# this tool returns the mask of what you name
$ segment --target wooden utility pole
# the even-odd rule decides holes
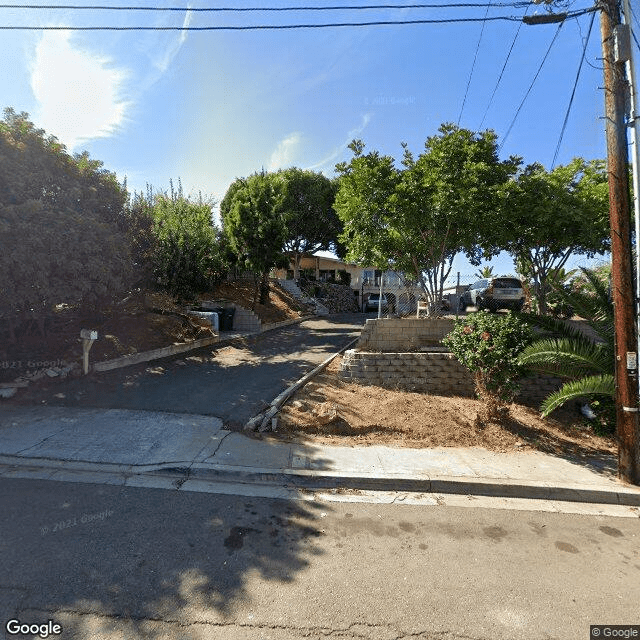
[[[625,112],[625,95],[627,90],[624,61],[616,59],[615,42],[615,29],[621,22],[619,0],[601,0],[601,29],[604,67],[606,135],[607,144],[612,266],[612,295],[614,307],[615,341],[616,418],[618,441],[618,474],[621,479],[634,484],[640,484],[640,437],[638,431],[638,409],[637,386],[631,375],[637,373],[637,363],[632,272],[629,188]]]

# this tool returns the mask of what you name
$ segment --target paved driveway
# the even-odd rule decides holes
[[[310,320],[271,331],[225,347],[210,347],[179,356],[67,381],[49,383],[46,388],[40,387],[23,390],[13,399],[2,404],[42,404],[66,406],[129,409],[211,415],[221,418],[227,426],[240,425],[264,408],[286,387],[359,335],[365,316],[358,314],[344,314]]]

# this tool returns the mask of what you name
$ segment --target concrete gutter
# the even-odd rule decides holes
[[[560,483],[534,481],[512,478],[445,476],[417,472],[405,474],[364,471],[352,471],[235,466],[215,463],[173,462],[169,464],[123,464],[49,459],[2,455],[0,459],[0,477],[10,477],[18,472],[17,477],[47,477],[59,471],[74,473],[85,473],[89,482],[104,476],[120,477],[125,484],[132,484],[129,479],[137,477],[169,478],[174,482],[183,476],[185,480],[215,483],[280,487],[305,493],[335,490],[359,492],[370,491],[423,494],[475,496],[624,506],[634,508],[640,516],[640,490],[636,487],[620,485],[604,486],[587,486],[573,482]]]

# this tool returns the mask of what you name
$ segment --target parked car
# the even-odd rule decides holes
[[[461,294],[459,303],[460,311],[465,311],[468,306],[475,306],[478,310],[487,309],[494,312],[500,309],[510,309],[516,311],[521,311],[524,305],[525,297],[522,283],[518,278],[503,276],[480,280],[472,284]]]
[[[374,311],[378,311],[379,306],[380,302],[380,293],[373,293],[369,295],[369,296],[365,304],[365,312]],[[382,311],[386,312],[389,308],[387,299],[385,293],[382,296]]]

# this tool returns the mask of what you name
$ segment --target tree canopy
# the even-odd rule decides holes
[[[125,290],[130,280],[132,265],[128,241],[122,227],[124,206],[127,198],[126,189],[119,184],[114,174],[104,169],[100,161],[90,159],[87,153],[71,156],[56,138],[35,127],[26,113],[17,113],[12,109],[5,109],[4,118],[0,123],[0,247],[0,313],[11,316],[21,313],[41,313],[56,304],[97,303]]]
[[[514,157],[502,162],[498,158],[496,136],[492,131],[477,133],[449,124],[443,124],[438,134],[427,139],[423,153],[415,159],[404,144],[403,170],[396,168],[394,159],[374,151],[364,155],[364,143],[356,140],[349,146],[354,155],[350,162],[337,165],[340,181],[335,208],[345,227],[341,238],[348,248],[347,258],[364,265],[368,264],[383,269],[390,268],[411,274],[421,285],[427,299],[435,305],[441,296],[444,283],[450,272],[454,256],[462,251],[476,267],[482,258],[498,252],[483,233],[486,228],[499,223],[504,195],[503,191],[509,179],[516,173],[520,160]]]
[[[276,172],[273,176],[276,187],[282,190],[283,198],[281,206],[285,232],[284,251],[293,258],[294,270],[294,279],[298,278],[301,258],[320,250],[338,249],[338,236],[342,229],[342,224],[333,207],[337,187],[337,183],[316,172],[302,170],[296,167]]]
[[[604,253],[610,249],[610,238],[607,178],[604,161],[596,160],[588,162],[579,157],[567,164],[548,171],[538,163],[525,167],[509,184],[505,201],[508,223],[495,228],[494,243],[508,251],[516,264],[519,274],[532,279],[540,313],[546,313],[550,274],[565,266],[570,256],[580,254],[590,257]]]
[[[220,205],[220,209],[223,231],[228,239],[232,251],[237,255],[239,263],[249,270],[261,274],[260,304],[266,303],[269,291],[268,276],[270,269],[283,263],[284,256],[283,249],[286,237],[285,219],[283,215],[284,193],[275,186],[272,174],[261,172],[246,178],[237,179],[231,184]]]

